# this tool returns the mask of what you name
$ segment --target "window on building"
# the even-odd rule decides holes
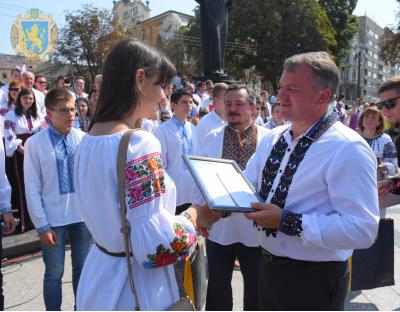
[[[2,79],[7,79],[7,73],[4,73],[3,71],[2,75]]]
[[[379,37],[378,34],[375,34],[375,39],[377,39],[378,41]]]
[[[377,53],[374,53],[374,59],[378,59],[378,57]]]
[[[368,71],[367,74],[368,77],[371,77],[372,76],[370,71]]]
[[[377,74],[375,73],[373,73],[372,77],[375,79],[377,79]]]
[[[369,67],[372,67],[372,62],[371,61],[367,61],[369,62],[367,63]]]

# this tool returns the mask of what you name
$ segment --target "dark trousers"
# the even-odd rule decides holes
[[[258,279],[261,250],[259,247],[248,247],[240,243],[228,245],[221,245],[212,241],[207,239],[206,246],[209,274],[206,303],[206,310],[216,311],[219,310],[232,310],[233,306],[232,291],[231,284],[235,258],[239,259],[241,272],[243,276],[244,286],[244,297],[243,310],[259,310],[258,287]]]
[[[343,262],[310,262],[306,261],[297,263],[284,264],[278,263],[272,263],[266,259],[263,254],[260,266],[259,283],[259,287],[260,309],[265,310],[344,310],[344,303],[347,291],[349,274],[347,261]]]

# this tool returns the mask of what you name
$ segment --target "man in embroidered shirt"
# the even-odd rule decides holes
[[[209,113],[200,120],[198,124],[197,129],[198,138],[200,146],[202,145],[205,138],[209,132],[213,130],[223,126],[226,124],[225,119],[226,119],[224,109],[225,111],[224,104],[224,100],[226,92],[228,85],[224,83],[218,83],[214,85],[213,92],[213,100],[214,110]]]
[[[252,226],[252,222],[246,219],[242,213],[233,213],[225,218],[219,220],[210,231],[206,242],[209,274],[207,293],[206,310],[232,310],[233,304],[231,282],[235,258],[238,258],[244,281],[244,310],[258,310],[259,304],[257,291],[258,279],[258,270],[261,254],[256,234]],[[235,160],[243,170],[249,159],[255,151],[258,144],[269,131],[263,127],[255,125],[252,114],[256,108],[254,98],[245,86],[232,85],[228,88],[225,98],[225,109],[228,125],[211,131],[200,146],[200,156]],[[193,203],[200,206],[205,203],[200,191],[195,187]]]
[[[189,207],[192,199],[192,193],[194,181],[184,162],[182,155],[195,155],[197,152],[197,135],[195,126],[186,119],[192,109],[193,101],[192,94],[186,90],[180,89],[171,94],[171,105],[174,112],[174,116],[160,125],[155,131],[155,136],[159,139],[162,150],[162,157],[163,167],[172,178],[175,183],[177,192],[176,205],[176,214],[179,214]]]
[[[376,157],[366,142],[352,130],[326,114],[339,80],[339,70],[326,52],[312,52],[293,56],[285,61],[280,83],[279,101],[281,105],[281,115],[292,124],[275,128],[264,139],[248,163],[245,174],[266,203],[252,203],[253,207],[259,211],[246,214],[247,218],[255,222],[263,254],[260,267],[259,296],[262,310],[343,310],[348,283],[348,261],[353,249],[368,248],[375,240],[378,228],[379,214],[376,181]]]
[[[71,243],[72,271],[72,284],[75,295],[80,275],[91,241],[91,236],[85,225],[80,207],[77,204],[75,192],[73,172],[73,162],[76,149],[84,135],[82,131],[72,128],[76,111],[74,98],[67,90],[56,88],[48,92],[45,103],[48,116],[52,123],[49,127],[28,139],[25,145],[24,172],[26,197],[29,213],[38,233],[42,246],[43,258],[45,265],[43,292],[46,310],[60,310],[62,301],[61,282],[64,270],[64,264],[66,237],[68,236]]]

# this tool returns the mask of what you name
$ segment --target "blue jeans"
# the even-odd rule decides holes
[[[75,297],[81,272],[92,241],[91,236],[84,222],[71,224],[52,228],[57,237],[58,244],[55,246],[42,245],[42,251],[45,268],[43,291],[44,299],[46,310],[50,310],[54,311],[61,310],[62,296],[62,291],[61,287],[64,270],[65,248],[67,234],[71,244],[72,276],[72,284]]]

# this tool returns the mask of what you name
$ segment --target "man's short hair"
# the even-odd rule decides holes
[[[312,52],[297,54],[285,60],[283,65],[283,69],[287,72],[293,72],[297,68],[301,66],[307,66],[311,69],[315,76],[314,81],[315,87],[320,88],[329,88],[331,91],[331,97],[329,100],[331,101],[335,93],[339,83],[340,77],[340,72],[338,68],[330,55],[327,52],[320,51],[316,52]]]
[[[85,78],[82,76],[77,76],[76,79],[76,81],[81,80],[85,83]]]
[[[56,80],[56,84],[57,83],[60,81],[64,81],[65,77],[64,75],[59,75]]]
[[[243,84],[241,85],[237,84],[234,84],[230,85],[226,92],[227,95],[230,92],[236,92],[242,90],[242,89],[246,91],[248,95],[247,98],[247,102],[248,100],[249,104],[255,104],[256,100],[254,96],[252,95],[250,91],[247,87],[247,86]],[[251,96],[253,97],[250,97]]]
[[[73,99],[73,95],[68,91],[62,88],[53,88],[46,94],[45,101],[45,106],[48,110],[49,109],[56,107],[59,103],[64,104]]]
[[[279,102],[276,102],[272,104],[271,107],[271,115],[272,113],[273,111],[274,113],[275,108],[281,105],[280,104]]]
[[[206,83],[202,81],[201,81],[197,83],[196,87],[199,88],[202,86],[206,86]]]
[[[226,92],[228,90],[229,86],[228,84],[221,82],[223,83],[217,83],[214,85],[213,92],[213,97],[218,97],[220,96],[222,92]]]
[[[37,82],[38,79],[41,78],[46,78],[45,75],[41,74],[37,74],[35,77],[34,81]]]
[[[381,86],[378,91],[378,94],[380,94],[386,91],[392,90],[396,90],[397,93],[400,94],[400,76],[395,76],[385,81]]]
[[[268,94],[269,96],[268,91],[264,90],[260,92],[261,97],[263,95],[264,95],[268,96]]]
[[[185,89],[179,89],[172,93],[171,98],[171,102],[177,104],[181,97],[186,95],[191,97],[192,99],[193,97],[193,96],[191,92]]]

